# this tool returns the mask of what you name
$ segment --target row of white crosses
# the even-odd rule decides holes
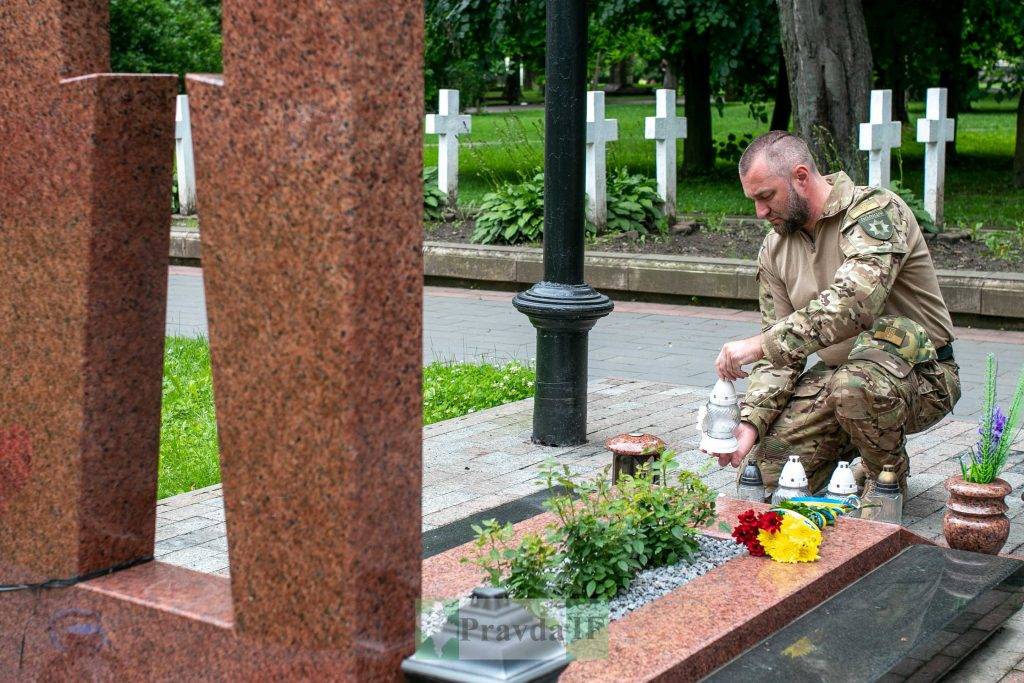
[[[607,223],[607,185],[606,144],[618,139],[618,120],[605,118],[604,92],[591,90],[587,94],[585,177],[585,189],[587,197],[587,218],[601,230]],[[656,168],[658,191],[664,202],[663,210],[671,219],[675,214],[676,178],[676,141],[686,137],[686,119],[676,116],[676,90],[661,89],[656,92],[656,116],[645,118],[645,137],[656,141]],[[448,195],[451,202],[456,202],[458,183],[458,136],[471,132],[471,116],[459,114],[459,90],[441,89],[439,96],[438,114],[428,114],[425,121],[427,134],[438,134],[438,187]]]
[[[607,223],[606,160],[606,143],[618,140],[618,120],[605,118],[604,91],[588,91],[587,96],[586,140],[586,160],[585,169],[587,204],[587,218],[599,229],[603,229]],[[687,133],[686,119],[676,116],[676,91],[672,89],[657,89],[656,94],[656,116],[645,118],[645,138],[656,141],[656,173],[658,192],[663,201],[663,211],[671,220],[676,214],[676,140],[685,139]]]
[[[954,140],[954,120],[946,117],[947,103],[947,90],[943,88],[929,88],[927,92],[926,116],[917,121],[917,141],[925,144],[924,205],[934,222],[941,225],[943,221],[944,176],[946,143]],[[890,187],[891,149],[901,145],[901,123],[891,118],[892,90],[872,90],[869,122],[860,124],[859,148],[869,153],[868,184],[877,187]]]

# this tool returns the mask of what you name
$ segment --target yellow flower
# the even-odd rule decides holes
[[[787,563],[810,562],[818,559],[818,549],[822,539],[821,531],[812,523],[801,515],[792,511],[784,511],[781,529],[774,533],[763,530],[758,533],[758,539],[768,556],[774,560]]]

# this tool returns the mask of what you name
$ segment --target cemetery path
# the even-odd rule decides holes
[[[757,333],[759,317],[755,312],[693,306],[616,302],[615,312],[599,322],[590,335],[589,373],[592,378],[615,377],[710,387],[714,382],[713,362],[723,342]],[[424,363],[439,360],[483,360],[499,362],[515,359],[528,361],[535,356],[535,332],[527,319],[511,307],[511,293],[448,288],[426,287],[424,298]],[[956,356],[961,366],[963,396],[953,415],[960,419],[974,419],[979,415],[986,353],[995,353],[1000,361],[1000,401],[1008,404],[1018,369],[1024,366],[1024,333],[957,328]],[[198,336],[207,334],[201,268],[171,266],[169,274],[167,335]]]
[[[701,471],[708,460],[696,448],[696,411],[714,380],[712,363],[723,341],[756,333],[759,315],[749,311],[670,305],[617,302],[615,311],[591,332],[588,444],[574,448],[548,449],[529,444],[532,398],[424,428],[422,517],[424,531],[448,532],[448,525],[539,493],[537,467],[553,455],[583,476],[597,472],[610,462],[602,443],[611,435],[638,429],[656,433],[679,452],[682,466]],[[1002,362],[1001,401],[1006,402],[1017,369],[1024,365],[1024,333],[958,329],[957,357],[961,363],[964,395],[955,415],[907,442],[913,465],[903,524],[928,539],[940,540],[945,498],[944,481],[959,469],[955,458],[973,441],[980,404],[985,353],[994,352]],[[512,309],[510,293],[425,287],[424,360],[529,360],[534,356],[535,333],[526,318]],[[221,485],[217,485],[158,501],[155,556],[162,561],[205,572],[228,575],[228,552]],[[1024,669],[1024,616],[1022,612],[966,660],[950,680],[997,680],[1017,667]],[[167,335],[207,335],[201,269],[172,266],[170,270]],[[1024,502],[1017,493],[1024,482],[1024,453],[1017,449],[1003,477],[1016,489],[1008,499],[1011,533],[1004,551],[1024,556]],[[713,467],[701,476],[709,486],[726,494],[734,487],[734,471]]]

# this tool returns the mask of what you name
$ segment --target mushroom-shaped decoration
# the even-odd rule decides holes
[[[607,439],[605,447],[613,453],[612,484],[617,482],[620,473],[633,475],[640,466],[661,454],[665,448],[665,442],[657,436],[639,432],[626,433]]]

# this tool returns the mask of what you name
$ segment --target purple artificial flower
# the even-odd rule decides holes
[[[1005,429],[1008,418],[999,406],[996,406],[993,411],[991,425],[992,423],[992,430],[990,447],[992,452],[997,449]],[[979,464],[982,460],[981,453],[981,441],[975,445],[975,459]],[[984,428],[984,419],[978,429],[978,434],[983,436]]]

